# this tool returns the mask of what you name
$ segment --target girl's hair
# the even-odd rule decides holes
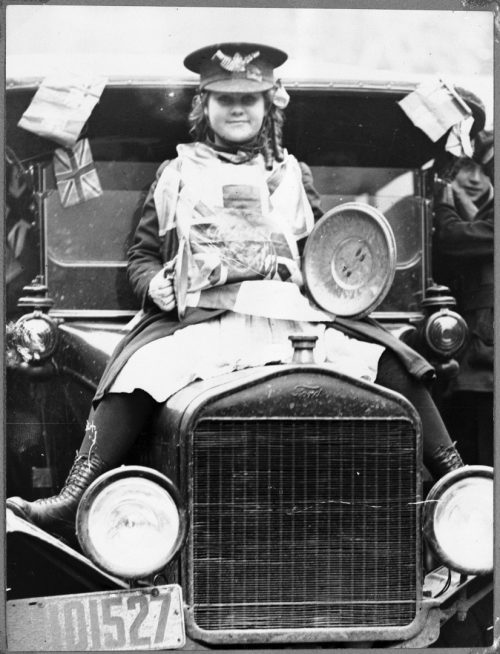
[[[267,169],[272,169],[273,160],[282,161],[284,157],[282,142],[282,132],[284,121],[284,111],[272,103],[273,90],[263,93],[266,107],[263,123],[255,142],[251,147],[241,148],[247,150],[250,156],[254,156],[259,153],[263,155]],[[202,90],[194,96],[189,117],[190,133],[194,140],[203,142],[208,139],[213,140],[213,134],[207,116],[208,92]]]

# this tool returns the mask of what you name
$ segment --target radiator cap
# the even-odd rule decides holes
[[[306,243],[303,259],[303,271],[306,290],[313,301],[323,309],[338,316],[356,318],[365,316],[378,307],[387,294],[393,282],[396,266],[396,243],[392,229],[383,214],[370,205],[357,202],[349,202],[338,206],[327,212],[315,225]]]
[[[292,363],[306,364],[307,363],[314,363],[314,350],[318,336],[314,335],[298,334],[294,334],[289,336],[289,340],[291,341],[293,349],[293,354]]]

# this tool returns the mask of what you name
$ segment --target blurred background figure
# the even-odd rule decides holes
[[[436,281],[448,284],[457,300],[457,308],[467,322],[469,329],[468,340],[459,355],[460,371],[448,388],[443,409],[450,431],[465,462],[469,464],[493,465],[493,314],[494,280],[493,262],[494,252],[493,132],[483,130],[475,137],[473,158],[464,157],[457,160],[452,181],[443,188],[435,201],[435,244],[437,257],[440,261],[441,277],[436,276]]]
[[[39,271],[39,256],[36,229],[34,229],[33,202],[33,190],[31,178],[28,172],[14,154],[11,149],[7,147],[5,161],[6,194],[5,199],[5,230],[6,240],[4,244],[5,260],[6,304],[6,316],[8,320],[15,319],[23,314],[17,307],[17,301],[22,294],[22,290],[25,285],[29,284]]]

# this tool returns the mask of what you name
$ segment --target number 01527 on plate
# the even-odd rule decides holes
[[[38,651],[133,650],[175,649],[182,648],[185,643],[185,635],[181,588],[177,584],[146,588],[17,600],[7,601],[7,631],[8,649],[14,651]]]

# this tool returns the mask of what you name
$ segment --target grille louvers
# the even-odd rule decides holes
[[[203,630],[330,628],[404,626],[415,618],[417,595],[416,564],[416,437],[412,423],[404,419],[237,419],[204,419],[197,424],[190,446],[193,476],[190,512],[191,589],[194,623]]]

